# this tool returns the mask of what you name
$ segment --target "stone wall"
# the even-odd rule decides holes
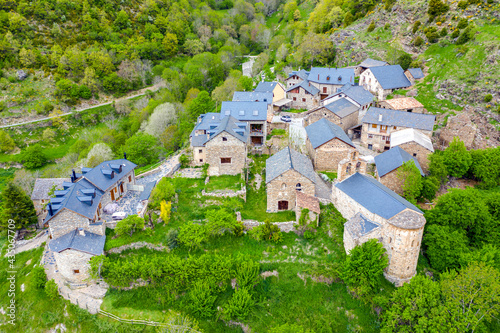
[[[319,171],[332,170],[337,170],[338,165],[340,161],[351,156],[354,151],[355,153],[356,148],[349,145],[335,137],[334,139],[314,149],[311,144],[309,139],[307,139],[306,144],[307,149],[310,156],[311,156],[314,168]]]
[[[105,234],[105,224],[101,222],[97,223],[89,223],[92,221],[87,218],[81,215],[69,210],[65,208],[54,216],[49,222],[49,228],[50,234],[53,239],[57,238],[77,228],[82,228],[96,234],[103,235]]]
[[[111,197],[111,191],[115,192],[114,193],[114,197],[115,201],[117,200],[120,195],[124,195],[127,191],[127,186],[130,182],[130,184],[135,184],[135,177],[134,170],[133,170],[119,178],[117,174],[115,174],[115,179],[116,177],[117,179],[115,185],[105,191],[101,198],[100,202],[103,209],[108,203],[112,202]],[[121,192],[118,185],[121,182],[123,182],[123,188],[124,192]],[[129,183],[129,176],[131,176],[131,180]]]
[[[390,189],[400,195],[403,195],[403,192],[402,187],[404,183],[403,179],[398,178],[397,173],[399,169],[399,168],[396,169],[386,174],[382,177],[377,177],[377,180]]]
[[[319,89],[320,91],[320,95],[326,95],[325,97],[330,95],[336,93],[338,89],[342,87],[344,85],[338,84],[323,84],[310,81],[312,85]],[[338,78],[333,78],[332,76],[332,81]]]
[[[212,176],[225,175],[236,175],[242,173],[244,167],[245,167],[247,152],[247,145],[238,139],[224,131],[206,143],[206,149],[207,163],[209,164],[208,175]],[[231,158],[231,163],[221,163],[221,158]],[[222,141],[224,137],[228,141]]]
[[[424,113],[424,109],[422,105],[422,107],[400,108],[396,110],[408,112],[409,109],[411,109],[413,113]],[[388,109],[394,109],[391,105],[384,100],[385,101],[382,101],[378,102],[378,107]]]
[[[314,96],[306,92],[301,86],[297,92],[291,92],[295,90],[287,92],[287,98],[292,100],[290,107],[294,109],[305,109],[309,110],[319,105],[319,96]]]
[[[372,150],[383,152],[385,147],[390,148],[390,137],[391,133],[399,131],[409,127],[393,126],[386,126],[385,132],[382,132],[383,130],[380,125],[376,125],[376,127],[373,127],[372,124],[367,123],[363,123],[361,135],[360,142],[363,147],[367,147],[370,143],[372,146]],[[432,131],[427,131],[419,129],[419,131],[430,138],[432,135]]]
[[[201,166],[205,164],[207,160],[206,159],[206,148],[204,147],[191,147],[192,152],[193,156],[192,165],[197,166]]]
[[[267,184],[267,212],[278,212],[278,201],[288,201],[288,210],[292,210],[295,208],[296,198],[296,185],[301,183],[301,190],[305,193],[314,196],[315,194],[315,184],[310,180],[294,170],[289,170],[277,177]]]
[[[277,225],[281,232],[285,232],[287,233],[295,230],[295,227],[294,227],[297,223],[295,221],[291,221],[287,222],[275,222],[271,224]],[[254,220],[245,220],[242,222],[245,227],[246,231],[247,231],[265,223]]]
[[[343,118],[341,118],[326,108],[322,107],[311,112],[306,116],[305,121],[305,126],[311,125],[311,124],[324,118],[339,126],[345,131],[350,128],[358,124],[358,112],[354,112],[351,114]]]
[[[90,264],[89,262],[93,255],[86,253],[70,249],[59,252],[61,253],[55,252],[53,253],[58,269],[61,274],[68,282],[75,283],[83,283],[90,278],[89,274]],[[79,272],[75,274],[74,270],[78,270]]]
[[[393,91],[391,90],[384,90],[379,83],[369,68],[360,75],[359,85],[370,91],[373,94],[380,100],[385,100],[387,95],[388,95]]]
[[[364,235],[363,236],[356,239],[354,239],[350,233],[344,229],[343,240],[345,250],[348,255],[352,249],[356,246],[359,246],[368,241],[371,239],[382,239],[382,228],[378,227],[369,233]]]
[[[218,197],[239,197],[246,201],[246,187],[243,185],[241,190],[236,191],[230,190],[220,190],[212,192],[207,192],[203,189],[201,193],[203,195],[201,196]]]
[[[426,148],[415,142],[408,142],[398,146],[416,158],[421,167],[425,174],[427,172],[429,168],[429,161],[428,157],[432,152]]]

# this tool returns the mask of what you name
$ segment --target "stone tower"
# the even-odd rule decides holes
[[[361,158],[358,151],[354,151],[348,155],[350,156],[344,159],[339,162],[337,172],[337,181],[341,181],[347,178],[357,172],[362,174],[366,174],[367,163],[362,157]]]

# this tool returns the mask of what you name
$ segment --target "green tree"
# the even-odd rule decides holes
[[[161,211],[160,216],[164,223],[164,224],[168,224],[170,220],[171,212],[171,202],[166,202],[164,199],[162,202],[161,200],[160,211]]]
[[[375,239],[371,239],[360,246],[355,246],[350,252],[345,261],[342,273],[342,278],[352,291],[361,296],[365,295],[373,291],[380,283],[382,277],[383,279],[383,270],[388,266],[388,259],[382,244]]]
[[[459,178],[463,176],[467,173],[469,169],[472,164],[472,159],[471,155],[467,150],[463,142],[456,136],[443,153],[444,162],[446,166],[448,172],[450,176],[454,177]]]
[[[116,31],[120,31],[128,28],[132,25],[131,24],[128,14],[123,10],[121,10],[117,15],[117,16],[113,24],[113,29]]]
[[[157,143],[157,139],[153,136],[149,134],[143,133],[138,133],[126,140],[124,147],[121,148],[127,153],[127,158],[131,161],[139,165],[145,165],[153,163],[158,157],[158,152],[156,147]]]
[[[235,217],[234,213],[230,212],[225,209],[211,209],[206,212],[205,216],[208,221],[206,225],[208,231],[210,235],[215,236],[222,235],[227,232],[233,233],[238,228],[239,224]]]
[[[33,267],[32,273],[33,275],[32,282],[36,289],[43,289],[45,286],[47,282],[47,277],[44,269],[43,266],[38,266],[34,268]]]
[[[57,283],[52,279],[46,282],[44,289],[45,289],[45,292],[48,298],[53,301],[59,298],[59,293]]]
[[[430,0],[428,5],[428,9],[427,14],[428,12],[429,16],[433,18],[441,14],[448,12],[450,6],[444,3],[440,0]]]
[[[202,243],[208,240],[208,234],[205,226],[199,224],[191,223],[187,223],[180,227],[178,237],[178,241],[182,244],[192,249],[196,247],[200,247]]]
[[[403,181],[402,189],[404,194],[403,195],[407,200],[415,204],[416,204],[417,200],[416,199],[420,196],[423,185],[422,184],[422,177],[420,171],[415,164],[413,160],[409,160],[411,161],[404,162],[402,166],[397,170],[397,177]]]
[[[409,68],[412,61],[412,58],[410,54],[406,53],[403,53],[398,59],[398,64],[403,68],[401,69],[406,70]]]
[[[190,117],[190,120],[193,121],[197,120],[198,116],[211,112],[215,111],[215,103],[212,99],[207,91],[202,91],[187,105],[187,111]]]
[[[37,217],[34,205],[29,196],[23,192],[21,188],[12,183],[8,183],[1,193],[2,203],[3,208],[1,211],[1,224],[5,229],[7,226],[8,220],[13,219],[18,230],[25,226],[32,224],[37,223]]]
[[[3,130],[0,130],[0,152],[4,153],[13,150],[16,146],[14,140],[10,137],[8,133]]]
[[[423,240],[426,247],[426,254],[429,259],[431,266],[439,271],[443,271],[447,269],[455,269],[459,268],[465,255],[469,252],[468,245],[469,241],[463,230],[457,230],[449,226],[433,225],[429,225],[426,229]]]
[[[443,184],[447,181],[448,171],[445,162],[444,154],[443,153],[439,151],[435,151],[433,154],[429,155],[429,170],[430,176],[434,177],[439,180],[439,184]]]
[[[38,145],[34,145],[25,149],[21,154],[21,160],[24,166],[28,169],[34,169],[39,168],[46,164],[47,158],[44,152],[42,147]]]
[[[131,237],[135,231],[141,230],[144,228],[145,224],[145,220],[137,215],[129,215],[124,219],[118,222],[115,228],[115,233],[120,236],[123,235],[127,234]]]
[[[153,190],[150,196],[149,204],[149,208],[153,210],[159,210],[161,206],[161,201],[172,201],[175,193],[175,189],[170,179],[166,177],[162,177]]]
[[[491,188],[500,185],[500,146],[495,148],[490,148],[479,150],[471,150],[470,152],[472,159],[472,164],[470,170],[474,176],[481,180],[486,188]]]
[[[439,180],[435,177],[431,176],[426,177],[422,178],[422,189],[420,193],[420,197],[429,201],[435,200],[434,199],[439,188],[440,184]]]
[[[177,54],[178,50],[178,40],[176,34],[166,33],[164,38],[162,42],[164,49],[165,47],[165,52],[167,56],[173,56]]]

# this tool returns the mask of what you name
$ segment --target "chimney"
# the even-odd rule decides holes
[[[83,228],[79,228],[78,231],[79,235],[81,236],[85,236],[85,230]]]
[[[48,205],[49,211],[49,215],[52,216],[53,214],[53,210],[52,205],[50,202]]]
[[[124,154],[124,159],[127,159],[127,156],[125,151]]]
[[[381,115],[383,114],[379,114],[378,122],[379,120],[379,122],[382,121],[383,116]]]
[[[73,184],[76,180],[77,179],[76,174],[73,168],[72,170],[71,181]]]
[[[318,73],[318,81],[320,79],[320,75]]]

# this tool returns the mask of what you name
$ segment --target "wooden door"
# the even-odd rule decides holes
[[[114,189],[112,189],[110,193],[111,195],[111,200],[114,201],[115,199],[114,193]]]
[[[120,184],[120,190],[122,194],[124,192],[123,188],[123,184],[124,183]]]
[[[278,201],[278,210],[288,210],[288,201],[284,200],[280,201]]]

